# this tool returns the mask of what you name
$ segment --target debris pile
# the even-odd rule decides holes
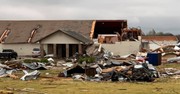
[[[159,77],[157,69],[151,64],[148,63],[148,61],[146,61],[146,57],[141,57],[141,61],[138,57],[138,59],[136,59],[136,55],[132,55],[132,54],[125,56],[119,57],[121,56],[113,56],[113,54],[112,52],[104,51],[104,49],[96,46],[92,46],[94,47],[89,48],[86,56],[95,58],[95,60],[90,62],[91,63],[87,63],[86,57],[84,57],[83,61],[69,64],[69,63],[63,65],[71,65],[62,72],[60,72],[58,76],[61,77],[71,77],[76,80],[79,79],[79,80],[94,81],[152,81],[156,78]],[[83,56],[79,58],[79,59],[83,57]]]
[[[90,81],[109,81],[107,80],[116,81],[153,81],[157,76],[158,78],[158,73],[155,67],[150,64],[145,63],[139,64],[135,62],[122,62],[124,63],[118,62],[113,62],[110,64],[105,63],[104,65],[98,64],[88,66],[84,66],[76,65],[75,67],[71,67],[71,68],[65,70],[58,75],[61,77],[72,77],[73,79],[77,79],[77,78]]]

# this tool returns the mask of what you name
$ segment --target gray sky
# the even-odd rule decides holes
[[[180,0],[0,0],[0,20],[77,20],[81,19],[86,20],[103,19],[110,20],[117,20],[126,19],[128,22],[129,27],[136,27],[140,26],[144,32],[147,32],[153,29],[155,29],[155,31],[168,32],[175,34],[179,34],[180,28]]]

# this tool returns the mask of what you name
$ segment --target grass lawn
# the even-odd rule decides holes
[[[25,81],[21,81],[20,79],[4,78],[0,78],[0,91],[10,91],[14,93],[15,94],[180,94],[180,79],[164,78],[159,78],[157,79],[153,82],[109,82],[111,81],[105,82],[96,82],[78,81],[74,81],[70,78],[58,78],[57,76],[59,72],[58,70],[43,70],[41,71],[41,75],[37,80]],[[166,64],[164,65],[158,66],[158,70],[166,67],[175,67],[180,69],[180,65],[178,64]],[[44,74],[49,73],[49,76]],[[23,74],[18,74],[21,75]]]

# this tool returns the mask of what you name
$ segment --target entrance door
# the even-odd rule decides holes
[[[66,57],[66,45],[64,44],[57,44],[57,47],[56,45],[57,52],[56,53],[58,58],[62,58]]]
[[[48,49],[47,54],[53,54],[53,44],[48,44],[48,48],[46,49]]]
[[[78,53],[78,44],[70,44],[69,47],[69,56],[72,57],[77,51]]]

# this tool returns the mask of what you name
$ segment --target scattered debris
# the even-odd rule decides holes
[[[75,74],[71,77],[75,80],[85,80],[85,77],[81,74]]]
[[[180,70],[179,70],[175,68],[165,68],[165,73],[170,76],[175,75],[180,75]]]
[[[30,94],[28,93],[33,94],[47,94],[42,92],[37,91],[36,92],[34,88],[26,88],[20,89],[16,88],[6,87],[6,90],[13,92],[14,91],[19,92],[21,94],[21,93],[24,94],[25,91],[26,93],[25,94],[27,93]],[[15,94],[13,93],[4,93],[7,94]]]
[[[167,59],[167,62],[171,63],[180,61],[180,57],[173,57],[175,58],[171,58]]]
[[[26,74],[20,78],[21,80],[25,81],[33,79],[37,79],[40,75],[40,72],[36,70],[32,72],[29,73],[25,70],[22,71]]]
[[[62,72],[57,76],[62,77],[72,77],[72,75],[77,73],[80,74],[84,74],[85,73],[85,69],[79,65],[75,64],[77,65],[74,65],[70,68]]]
[[[35,62],[33,63],[23,63],[22,65],[32,70],[46,70],[48,68],[46,68],[44,63]]]
[[[180,79],[180,75],[175,75],[170,78],[176,79]]]
[[[55,56],[52,54],[48,54],[43,57],[47,58],[51,58]]]
[[[0,90],[0,94],[14,94],[12,91],[2,90]]]
[[[3,77],[10,77],[16,79],[19,77],[11,73],[16,70],[9,70],[2,68],[0,68],[0,78]]]
[[[72,67],[74,64],[70,63],[64,63],[66,64],[61,64],[64,66],[68,68]]]
[[[151,64],[149,64],[144,58],[144,61],[137,60],[133,59],[131,61],[131,59],[120,61],[118,59],[114,59],[113,55],[111,52],[107,52],[99,59],[103,60],[98,63],[96,60],[96,63],[90,63],[83,65],[85,64],[74,64],[72,65],[71,64],[67,63],[64,65],[70,65],[69,67],[59,74],[59,77],[71,77],[74,79],[92,81],[131,81],[152,81],[156,78],[159,77],[157,69]]]
[[[175,79],[179,79],[180,77],[180,70],[175,68],[164,68],[164,70],[162,70],[160,74],[161,74],[161,77],[169,77]]]
[[[22,71],[26,74],[19,78],[24,81],[30,80],[33,79],[37,79],[40,75],[41,74],[38,70],[46,70],[48,66],[53,67],[60,67],[64,70],[58,74],[58,77],[73,77],[71,78],[75,80],[92,81],[150,81],[150,82],[155,80],[153,79],[160,77],[161,75],[174,76],[171,78],[178,79],[179,79],[180,71],[172,68],[173,69],[169,68],[165,69],[165,72],[160,75],[155,66],[160,65],[161,63],[161,57],[174,56],[171,58],[167,58],[168,63],[169,62],[176,62],[180,61],[180,57],[171,49],[172,46],[164,46],[160,48],[155,51],[150,52],[146,50],[142,50],[135,55],[136,54],[130,54],[123,56],[118,56],[120,55],[115,56],[112,52],[107,51],[103,48],[102,48],[101,44],[94,44],[87,48],[86,53],[87,54],[81,54],[81,55],[77,53],[71,58],[65,61],[58,61],[56,64],[54,59],[52,58],[48,58],[46,63],[39,62],[42,60],[37,61],[29,60],[31,62],[26,63],[22,61],[6,61],[2,63],[0,63],[0,77],[6,77],[8,76],[14,78],[18,78],[17,76],[12,74],[12,72],[18,70],[24,70]],[[30,72],[30,73],[26,71],[28,69],[33,70],[35,71]],[[49,73],[44,74],[48,77]]]
[[[180,44],[179,42],[176,46],[175,44],[174,50],[176,51],[180,51]]]
[[[53,58],[49,58],[47,59],[51,66],[55,66],[55,62]]]

